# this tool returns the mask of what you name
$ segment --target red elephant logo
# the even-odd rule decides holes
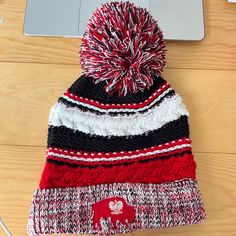
[[[135,211],[134,207],[128,205],[123,198],[114,196],[116,197],[114,197],[108,198],[93,204],[92,207],[94,215],[93,218],[94,226],[97,224],[100,230],[102,229],[100,221],[101,218],[107,219],[105,218],[110,218],[113,225],[116,227],[116,222],[119,221],[124,225],[128,225],[127,221],[130,223],[134,222],[135,216]]]

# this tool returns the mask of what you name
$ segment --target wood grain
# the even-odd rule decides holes
[[[79,66],[48,65],[17,63],[1,63],[0,70],[0,90],[1,118],[0,125],[4,128],[0,137],[0,143],[5,144],[32,145],[46,145],[45,139],[47,132],[47,124],[50,107],[55,103],[57,99],[78,76],[80,74],[80,70]]]
[[[194,153],[198,168],[198,180],[206,208],[207,215],[207,219],[204,224],[199,225],[154,231],[136,232],[127,235],[157,235],[161,236],[168,235],[198,236],[204,232],[204,236],[231,236],[235,235],[236,229],[236,207],[235,203],[236,195],[235,187],[236,181],[236,174],[235,170],[236,160],[236,154],[222,154]],[[37,189],[41,173],[44,165],[45,157],[45,148],[41,147],[28,147],[10,146],[0,145],[0,177],[1,181],[0,190],[0,212],[1,216],[11,231],[13,235],[22,236],[26,235],[26,227],[30,203],[34,189]]]
[[[0,63],[0,103],[1,109],[0,124],[3,129],[0,138],[0,144],[46,146],[47,124],[50,107],[55,103],[57,99],[70,85],[80,74],[80,68],[76,65],[55,65],[15,63]],[[235,135],[236,131],[235,123],[236,115],[236,106],[235,99],[236,83],[234,83],[236,75],[236,71],[191,70],[177,69],[166,69],[164,76],[173,86],[183,99],[191,113],[190,120],[191,134],[194,150],[200,152],[219,152],[236,153],[236,139]]]
[[[179,42],[167,41],[167,67],[163,77],[168,80],[176,91],[181,95],[191,114],[190,119],[191,137],[198,169],[198,180],[203,197],[207,214],[207,218],[204,224],[199,225],[152,231],[136,232],[128,234],[134,236],[153,235],[164,236],[168,235],[183,236],[236,236],[236,230],[236,170],[236,125],[236,85],[235,81],[236,73],[236,4],[231,4],[224,0],[204,0],[206,38],[200,42]],[[39,181],[45,161],[48,116],[50,108],[61,94],[81,75],[81,69],[79,65],[79,39],[36,37],[24,37],[23,32],[23,23],[26,0],[0,0],[0,17],[6,20],[0,24],[0,145],[0,215],[14,236],[27,236],[26,230],[29,208],[33,192],[38,186]],[[0,228],[0,236],[5,235]]]
[[[176,42],[168,41],[167,46],[167,68],[182,68],[236,70],[236,64],[236,4],[231,4],[224,0],[204,0],[205,22],[205,26],[206,36],[203,41],[197,42]],[[23,25],[26,0],[6,0],[0,2],[0,17],[5,19],[4,23],[0,25],[0,61],[31,62],[61,64],[79,64],[79,51],[80,39],[65,38],[27,37],[23,35]]]

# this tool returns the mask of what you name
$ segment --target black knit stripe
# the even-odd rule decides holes
[[[69,101],[62,97],[61,96],[58,100],[59,103],[61,103],[70,108],[77,108],[82,111],[85,112],[90,112],[97,115],[108,115],[113,116],[124,115],[128,115],[141,114],[146,112],[155,107],[160,105],[163,101],[164,99],[173,97],[175,94],[174,90],[171,90],[166,94],[159,100],[151,106],[141,111],[133,112],[107,112],[109,113],[99,111],[97,110],[80,105],[74,103]]]
[[[191,154],[193,153],[189,150],[187,150],[180,153],[172,154],[168,154],[159,158],[159,157],[142,160],[135,161],[131,162],[117,163],[106,163],[94,165],[87,165],[75,163],[66,162],[66,160],[61,159],[61,161],[55,160],[48,158],[47,161],[48,163],[52,163],[56,165],[61,166],[66,165],[75,168],[79,168],[77,167],[84,168],[90,168],[105,167],[110,168],[114,166],[119,166],[123,165],[124,166],[131,165],[136,162],[143,163],[145,163],[153,161],[153,162],[158,161],[163,161],[170,158],[181,157],[186,154]]]
[[[131,94],[130,92],[125,96],[118,97],[117,95],[110,95],[104,91],[104,87],[107,83],[104,81],[97,84],[93,83],[93,79],[91,77],[87,77],[83,75],[78,79],[76,80],[68,90],[70,92],[75,95],[90,99],[95,100],[101,103],[111,104],[113,103],[117,104],[118,103],[139,103],[145,101],[152,93],[166,82],[162,77],[155,76],[153,80],[153,84],[149,89],[145,89],[142,93],[142,90],[135,94]]]
[[[180,139],[184,137],[187,138],[189,137],[189,131],[188,120],[187,116],[182,116],[178,119],[170,122],[166,124],[160,128],[156,130],[145,133],[141,135],[121,136],[104,136],[87,134],[82,132],[73,130],[63,126],[57,127],[49,126],[48,139],[48,147],[57,148],[61,148],[77,150],[95,152],[106,152],[125,151],[129,151],[144,148],[150,147],[161,144],[166,143],[170,141]]]

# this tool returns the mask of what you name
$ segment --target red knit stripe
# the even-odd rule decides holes
[[[146,106],[156,99],[157,97],[167,89],[170,87],[170,84],[166,83],[162,85],[162,87],[157,90],[147,99],[143,102],[139,103],[121,104],[107,104],[101,103],[97,101],[88,99],[89,98],[84,98],[73,94],[68,91],[65,92],[64,95],[76,101],[82,102],[86,104],[92,105],[103,109],[111,109],[109,108],[119,109],[123,108],[134,109],[141,108]]]
[[[136,155],[141,154],[145,154],[149,152],[153,152],[153,151],[166,149],[177,146],[178,145],[187,144],[191,144],[191,143],[190,139],[186,138],[184,138],[182,139],[174,140],[164,144],[158,145],[148,148],[140,149],[136,150],[128,151],[107,152],[88,152],[72,150],[64,149],[53,148],[49,147],[48,150],[48,152],[53,153],[63,154],[69,156],[75,157],[90,158],[102,158],[100,157],[106,158],[119,157]]]
[[[81,161],[68,159],[50,155],[47,156],[47,159],[56,160],[65,163],[74,163],[83,166],[90,166],[107,165],[120,164],[127,163],[131,163],[144,160],[159,159],[167,157],[172,156],[174,157],[176,154],[180,154],[185,152],[187,151],[191,151],[191,148],[189,147],[185,147],[187,148],[183,148],[172,151],[159,154],[155,154],[146,156],[143,156],[131,159],[127,159],[110,161]]]
[[[154,161],[142,163],[136,162],[132,164],[126,166],[122,165],[120,166],[106,167],[101,166],[96,168],[89,168],[79,167],[75,168],[65,165],[61,166],[51,163],[46,162],[45,166],[40,183],[40,188],[42,189],[46,188],[86,186],[99,184],[110,183],[122,183],[126,182],[135,183],[161,183],[173,181],[182,179],[187,178],[195,179],[195,171],[196,165],[191,154],[186,153],[182,156],[161,160],[163,161]]]

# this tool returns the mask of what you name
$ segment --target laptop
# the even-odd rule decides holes
[[[101,4],[106,2],[109,0],[27,0],[27,4],[26,9],[24,25],[24,34],[28,36],[43,36],[66,37],[82,37],[87,25],[89,18],[95,9],[101,6]],[[164,34],[165,40],[202,40],[204,36],[203,0],[129,0],[137,6],[140,6],[147,9],[158,22]]]

